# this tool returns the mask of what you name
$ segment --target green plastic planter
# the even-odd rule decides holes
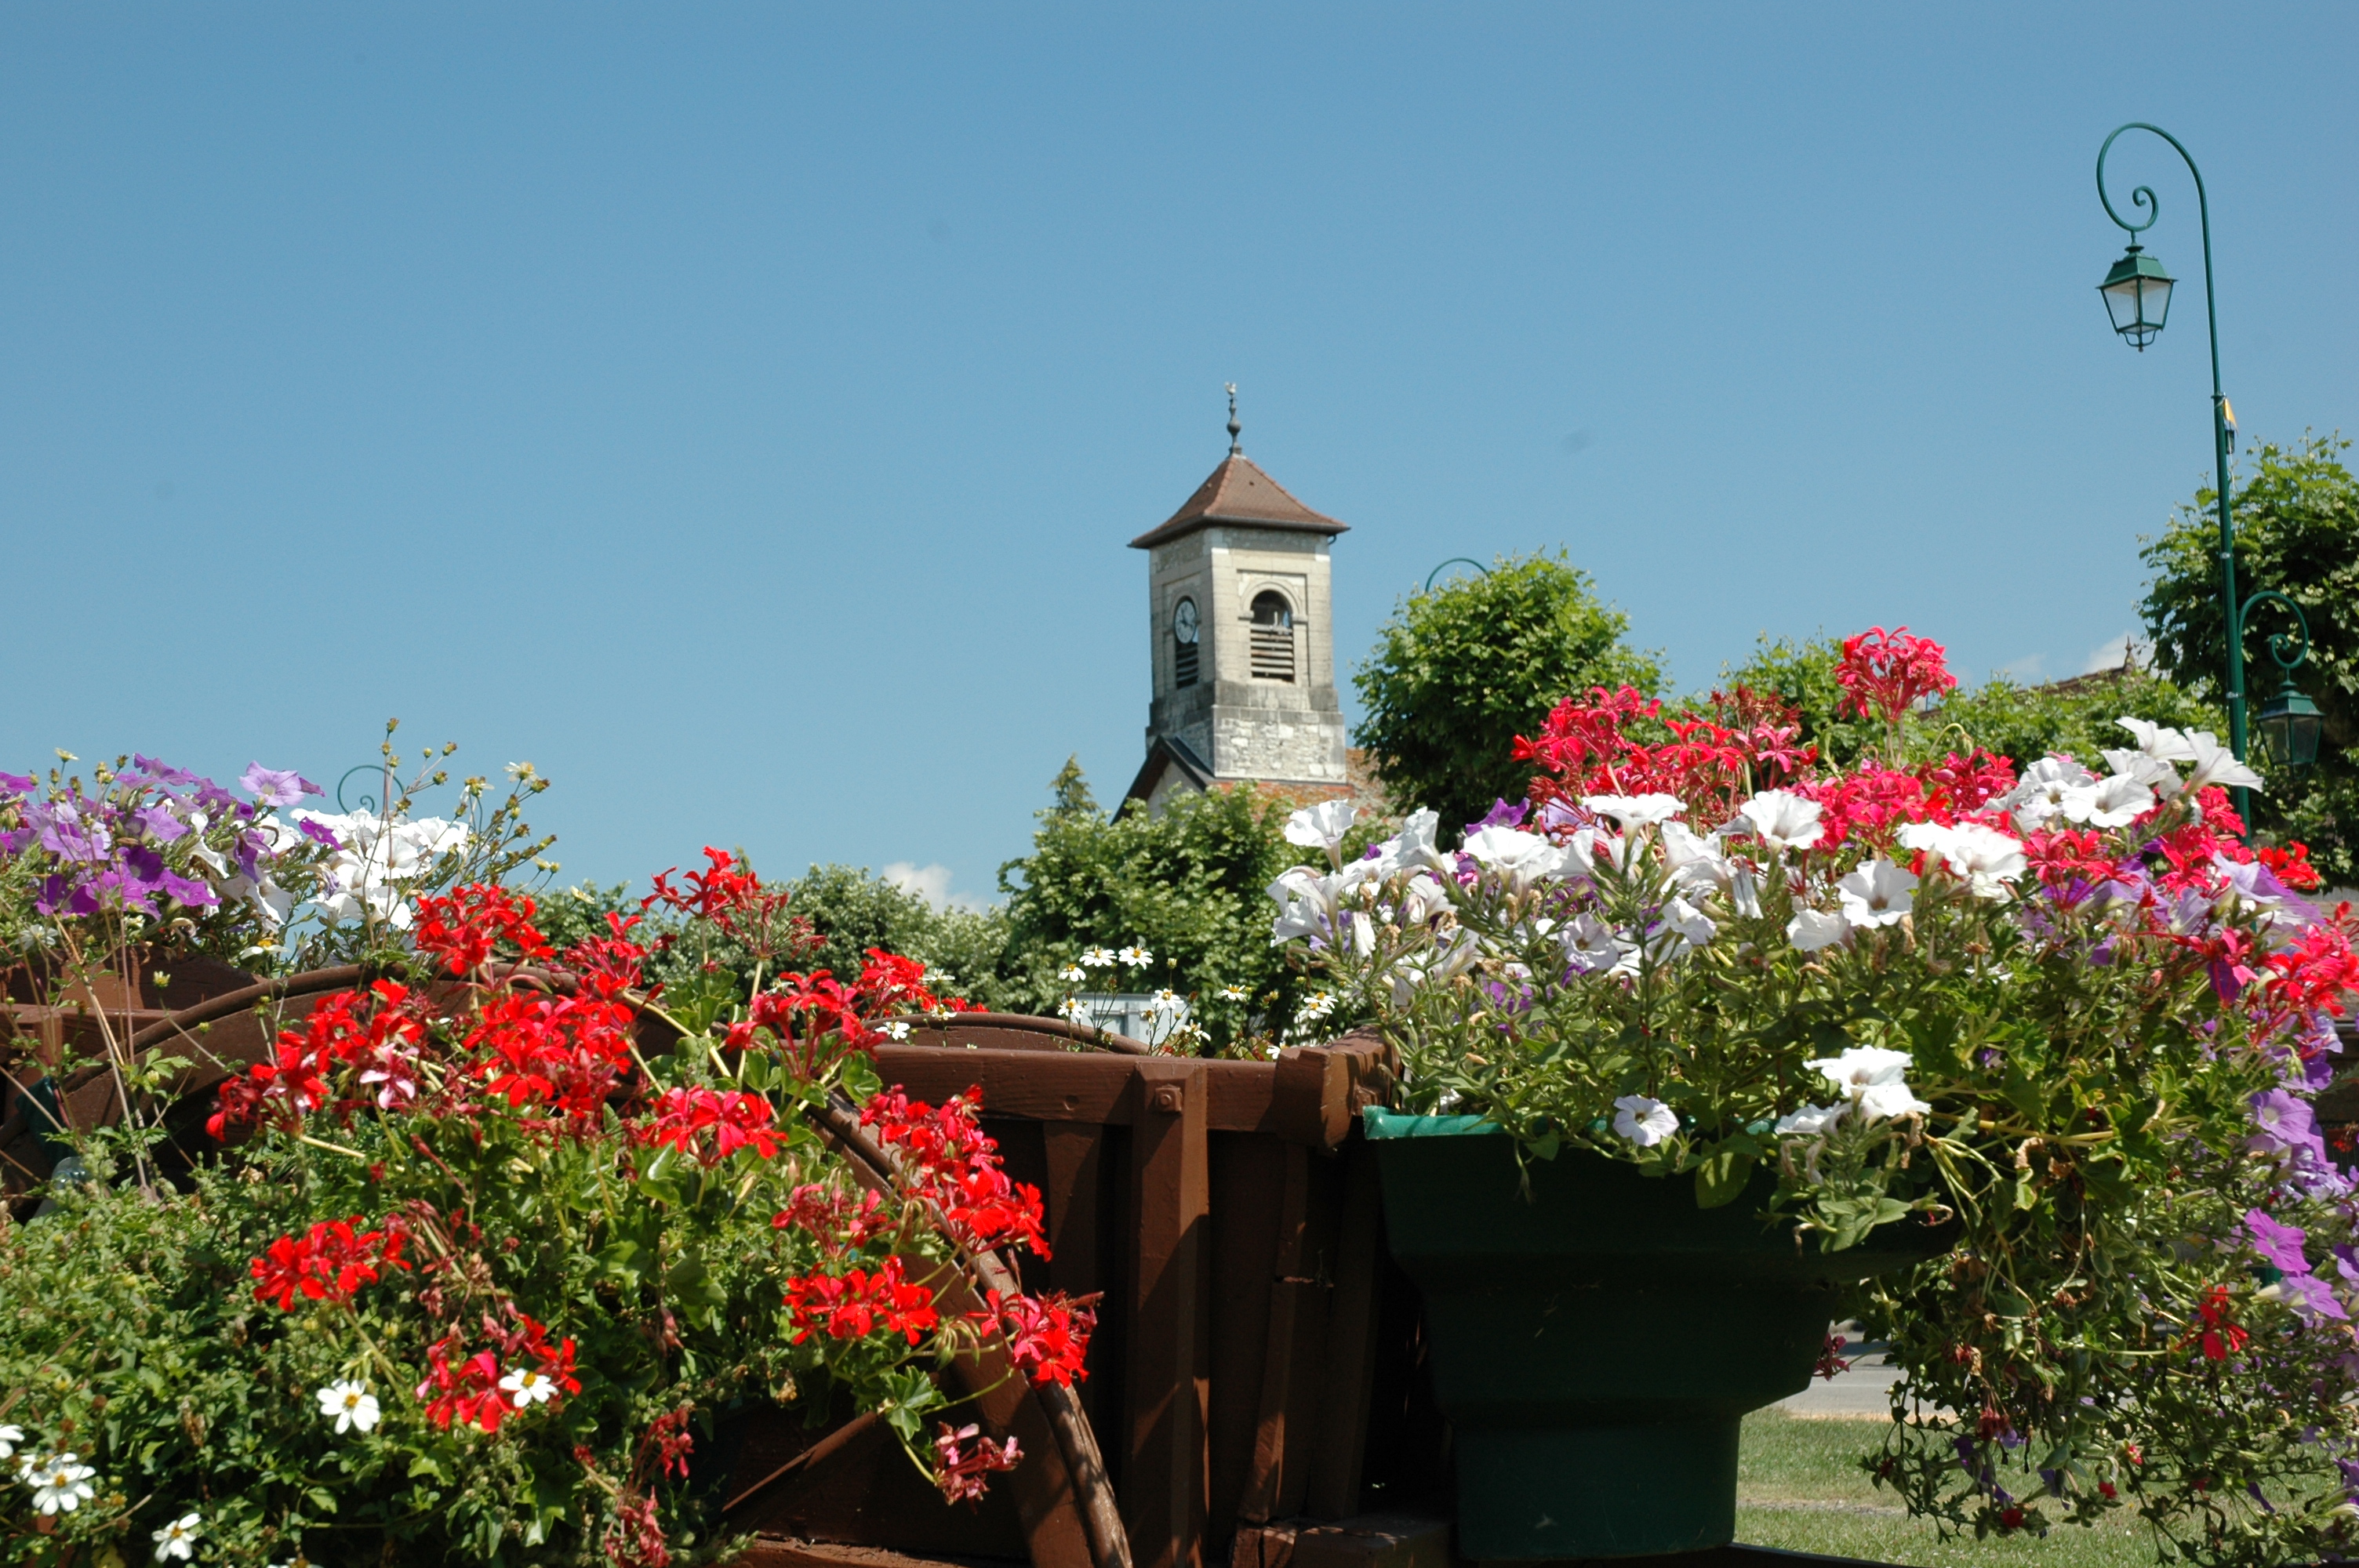
[[[1372,1108],[1364,1113],[1381,1171],[1388,1245],[1422,1292],[1438,1401],[1454,1427],[1460,1558],[1480,1562],[1650,1555],[1712,1548],[1733,1540],[1740,1418],[1808,1386],[1846,1285],[1943,1251],[1947,1234],[1908,1221],[1838,1254],[1797,1249],[1789,1229],[1766,1225],[1759,1211],[1773,1181],[1719,1209],[1699,1210],[1691,1181],[1652,1178],[1598,1155],[1572,1152],[1528,1162],[1528,1197],[1511,1140],[1478,1117],[1403,1117]]]

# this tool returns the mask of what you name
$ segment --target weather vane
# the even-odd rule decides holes
[[[1236,383],[1224,384],[1228,396],[1229,415],[1226,427],[1231,439],[1230,455],[1241,455],[1241,425],[1237,416],[1236,395]]]

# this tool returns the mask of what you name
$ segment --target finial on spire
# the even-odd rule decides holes
[[[1227,383],[1225,388],[1228,395],[1229,416],[1226,428],[1231,439],[1230,451],[1231,456],[1241,455],[1241,426],[1237,413],[1235,383]]]

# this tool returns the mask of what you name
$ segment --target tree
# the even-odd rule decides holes
[[[1031,854],[1002,867],[998,885],[1007,896],[1005,982],[1027,1011],[1049,1013],[1077,989],[1168,989],[1194,998],[1192,1016],[1211,1032],[1215,1047],[1234,1046],[1256,1015],[1279,1030],[1295,1019],[1304,985],[1270,943],[1276,909],[1264,890],[1281,871],[1317,852],[1288,844],[1281,832],[1293,801],[1249,785],[1175,797],[1158,816],[1133,801],[1110,816],[1099,808],[1077,763],[1070,760],[1054,782],[1055,802],[1040,815]],[[1059,978],[1089,946],[1120,948],[1136,943],[1150,951],[1149,966],[1098,971],[1082,986]],[[1358,827],[1346,847],[1355,850],[1377,827]],[[1233,987],[1245,993],[1243,1000],[1225,1001],[1219,993]]]
[[[1370,655],[1352,677],[1366,711],[1353,738],[1371,753],[1393,805],[1403,809],[1431,806],[1448,829],[1481,817],[1496,799],[1522,800],[1532,769],[1512,758],[1514,738],[1536,734],[1557,701],[1597,687],[1632,686],[1652,695],[1662,681],[1657,655],[1625,647],[1626,615],[1596,599],[1592,579],[1564,560],[1563,556],[1499,557],[1488,574],[1414,593],[1397,606]]]
[[[2233,496],[2239,593],[2275,589],[2302,607],[2311,636],[2310,659],[2294,675],[2297,687],[2317,703],[2324,717],[2324,735],[2314,771],[2293,775],[2267,760],[2256,729],[2253,762],[2271,785],[2256,795],[2256,829],[2309,843],[2313,862],[2333,883],[2359,883],[2359,481],[2341,458],[2350,441],[2310,433],[2292,449],[2264,442],[2253,456],[2251,475]],[[2140,608],[2163,671],[2213,703],[2223,702],[2226,646],[2212,490],[2205,488],[2177,512],[2161,535],[2145,542],[2142,557],[2153,574]],[[2278,687],[2278,667],[2267,651],[2271,634],[2290,629],[2281,606],[2257,606],[2244,637],[2249,712],[2256,714]]]

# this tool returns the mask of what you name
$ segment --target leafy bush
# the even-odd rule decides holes
[[[1396,808],[1432,807],[1448,825],[1476,820],[1498,799],[1519,800],[1527,773],[1511,757],[1515,736],[1535,733],[1560,698],[1626,684],[1651,694],[1661,681],[1657,656],[1625,647],[1626,615],[1597,600],[1591,579],[1561,557],[1538,555],[1497,558],[1489,573],[1418,592],[1398,604],[1353,679],[1366,711],[1353,738],[1369,751]]]
[[[2254,730],[2255,765],[2272,781],[2272,794],[2256,802],[2256,826],[2309,843],[2313,860],[2334,882],[2359,885],[2359,481],[2340,459],[2350,441],[2310,434],[2295,448],[2264,442],[2250,458],[2251,475],[2232,496],[2239,593],[2276,589],[2301,605],[2312,640],[2308,662],[2294,674],[2296,686],[2320,706],[2326,731],[2313,771],[2289,775],[2268,762]],[[2141,608],[2162,670],[2211,703],[2224,702],[2226,642],[2219,569],[2215,492],[2207,487],[2178,512],[2160,536],[2147,542],[2141,555],[2153,573]],[[2249,712],[2256,715],[2279,687],[2280,670],[2267,650],[2271,636],[2292,631],[2281,606],[2257,606],[2245,628],[2245,664]]]
[[[859,868],[832,864],[811,866],[802,877],[764,885],[788,901],[783,907],[802,933],[782,954],[788,968],[856,977],[866,965],[871,947],[893,952],[925,964],[929,987],[987,1011],[1007,1011],[1018,998],[999,974],[1007,940],[1005,914],[999,910],[936,909],[922,897]],[[680,923],[659,909],[642,911],[643,894],[636,894],[625,884],[583,883],[551,894],[544,905],[544,924],[558,946],[603,929],[608,914],[647,914],[649,943],[679,934]],[[714,932],[703,945],[669,946],[650,960],[649,976],[672,989],[695,989],[706,963],[718,964],[739,988],[751,988],[759,959],[745,941]],[[762,966],[775,977],[779,962]]]
[[[1166,989],[1193,1000],[1192,1012],[1217,1051],[1238,1051],[1266,1044],[1291,1027],[1309,998],[1304,983],[1270,941],[1264,889],[1297,858],[1284,837],[1289,800],[1249,785],[1175,798],[1159,816],[1133,802],[1111,817],[1098,807],[1077,764],[1070,762],[1054,781],[1055,803],[1040,814],[1031,855],[1002,867],[999,885],[1007,897],[1006,983],[1027,1011],[1058,1011],[1082,984],[1080,962],[1094,947],[1114,954],[1136,945],[1150,955],[1147,963],[1110,968],[1093,985]]]
[[[1971,690],[1962,687],[1944,695],[1926,711],[1911,710],[1903,719],[1910,746],[1919,749],[1986,750],[2022,766],[2057,752],[2091,762],[2126,740],[2117,721],[2125,716],[2182,730],[2225,733],[2224,715],[2187,688],[2155,674],[2133,667],[2027,687],[2001,674]],[[1722,688],[1771,695],[1794,710],[1801,741],[1818,747],[1823,760],[1838,766],[1851,766],[1875,748],[1885,733],[1882,722],[1843,710],[1843,691],[1833,676],[1843,654],[1838,640],[1823,636],[1798,642],[1764,636],[1746,663],[1723,671]],[[1710,707],[1710,697],[1689,697],[1689,708]]]

